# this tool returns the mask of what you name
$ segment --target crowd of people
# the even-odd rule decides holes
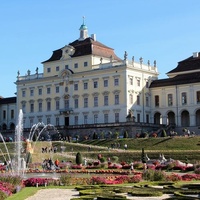
[[[46,159],[45,159],[42,164],[43,171],[44,170],[54,170],[59,169],[59,163],[60,163],[58,159],[57,159],[53,162],[54,161],[50,158]]]

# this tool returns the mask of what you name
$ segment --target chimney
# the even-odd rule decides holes
[[[199,53],[198,52],[194,52],[193,54],[193,58],[197,58],[199,55]]]
[[[91,34],[91,38],[95,41],[96,41],[96,34]]]

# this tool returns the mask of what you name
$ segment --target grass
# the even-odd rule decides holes
[[[169,137],[147,138],[143,138],[111,139],[87,140],[77,142],[72,142],[70,143],[65,141],[63,142],[59,141],[47,142],[37,142],[31,146],[35,146],[33,155],[32,156],[32,162],[41,162],[45,159],[50,157],[54,159],[58,158],[60,160],[70,161],[75,162],[75,157],[77,152],[81,152],[82,156],[88,159],[97,159],[97,156],[100,152],[105,158],[116,156],[119,158],[119,162],[124,161],[130,162],[134,160],[141,160],[141,149],[144,148],[146,154],[152,159],[157,159],[161,153],[165,155],[165,158],[171,158],[177,160],[185,161],[185,156],[189,157],[188,158],[189,162],[196,163],[200,161],[200,136],[190,137],[185,137],[182,136],[178,137]],[[47,147],[49,148],[52,146],[57,146],[58,150],[56,154],[52,153],[41,153],[43,147]],[[7,143],[8,150],[12,156],[14,149],[14,143]],[[4,156],[8,157],[7,156],[6,150],[3,144],[4,143],[0,143],[0,148],[4,152]],[[120,148],[116,149],[111,149],[112,144],[120,144]],[[65,148],[64,153],[61,153],[60,147],[62,146],[66,147]],[[125,151],[124,149],[124,144],[127,144],[129,150]],[[3,156],[0,154],[0,160],[4,160]],[[88,151],[88,147],[91,147],[91,151]],[[23,145],[25,149],[25,142]]]
[[[43,188],[31,187],[26,187],[24,188],[19,192],[15,194],[12,194],[14,195],[8,197],[8,198],[5,199],[7,200],[17,200],[15,199],[19,200],[23,200],[35,194],[38,190],[42,189]]]

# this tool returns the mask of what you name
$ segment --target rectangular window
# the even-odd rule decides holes
[[[119,86],[119,80],[120,79],[116,78],[114,80],[114,86]]]
[[[137,79],[137,85],[139,88],[140,84],[140,79]]]
[[[119,113],[115,113],[115,122],[118,123],[119,121]]]
[[[51,88],[49,86],[47,89],[47,94],[51,94]]]
[[[108,80],[104,80],[104,87],[108,87]]]
[[[34,126],[33,125],[33,119],[31,117],[30,122],[30,127]]]
[[[76,82],[74,85],[74,90],[77,91],[78,89],[78,84]]]
[[[74,66],[74,68],[78,68],[78,63],[75,63]]]
[[[197,91],[196,96],[197,94],[197,102],[199,105],[200,101],[200,91]]]
[[[42,112],[42,102],[39,102],[38,105],[38,111],[41,112]]]
[[[56,86],[55,90],[56,88],[56,93],[59,93],[59,86]]]
[[[104,106],[108,106],[108,96],[104,96]]]
[[[23,90],[22,93],[22,97],[25,97],[26,95],[26,91]]]
[[[59,110],[60,108],[60,101],[58,100],[56,100],[56,110]]]
[[[137,122],[140,122],[140,115],[141,114],[137,113]]]
[[[104,114],[104,123],[108,123],[108,114]]]
[[[51,124],[51,118],[49,117],[47,117],[47,124]]]
[[[84,67],[87,67],[88,66],[88,62],[84,62]]]
[[[159,107],[159,96],[157,94],[155,97],[155,107]]]
[[[74,124],[77,125],[78,125],[78,116],[74,116]]]
[[[31,103],[30,106],[30,112],[34,112],[34,103]]]
[[[32,88],[30,91],[30,96],[34,96],[34,90]]]
[[[14,119],[14,110],[12,108],[11,113],[11,119]]]
[[[173,101],[172,94],[168,94],[168,106],[172,106],[173,105]]]
[[[88,83],[86,82],[84,82],[84,90],[87,90],[88,88]]]
[[[98,114],[94,114],[94,124],[97,124],[98,122]]]
[[[47,73],[50,73],[51,72],[51,68],[47,68]]]
[[[137,95],[137,105],[140,105],[140,97],[141,96]]]
[[[146,106],[149,107],[149,97],[146,97]]]
[[[49,100],[47,103],[47,111],[51,111],[51,102]]]
[[[59,117],[56,117],[56,126],[59,126],[60,125],[59,121]]]
[[[3,119],[6,119],[6,112],[7,111],[3,110]]]
[[[133,85],[133,78],[131,76],[129,80],[130,81],[130,85]]]
[[[59,66],[56,66],[56,71],[59,71]]]
[[[69,65],[65,65],[65,69],[69,69]]]
[[[88,106],[88,98],[84,98],[84,108],[87,108]]]
[[[133,104],[133,95],[131,93],[129,96],[129,104]]]
[[[78,108],[78,99],[74,99],[74,107],[77,108]]]
[[[88,122],[88,115],[84,115],[84,124],[87,124]]]
[[[146,84],[146,88],[149,88],[149,82],[147,80]]]
[[[149,114],[146,114],[146,123],[149,123]]]
[[[98,107],[98,97],[96,95],[94,98],[94,107]]]
[[[188,104],[187,103],[187,96],[186,92],[183,92],[182,95],[182,105]]]
[[[64,107],[65,109],[69,109],[69,99],[65,99],[67,100],[64,100]]]
[[[98,82],[96,81],[94,81],[94,88],[98,88]]]
[[[119,105],[119,95],[117,95],[119,94],[115,95],[115,105]]]
[[[39,88],[38,91],[38,95],[42,95],[42,88]]]

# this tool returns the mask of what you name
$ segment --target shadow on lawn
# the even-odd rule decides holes
[[[154,146],[167,141],[173,138],[170,138],[172,137],[168,138],[167,138],[152,145],[153,146]]]

